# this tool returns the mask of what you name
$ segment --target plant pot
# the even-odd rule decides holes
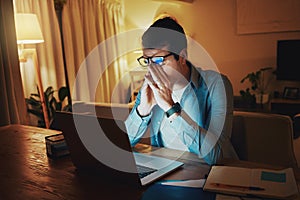
[[[255,94],[256,102],[258,104],[264,104],[268,102],[269,100],[269,94]]]

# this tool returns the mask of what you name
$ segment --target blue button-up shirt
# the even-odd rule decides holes
[[[172,121],[168,127],[178,134],[177,136],[189,151],[196,154],[208,164],[214,164],[219,160],[223,158],[238,158],[230,142],[233,114],[233,95],[232,86],[227,77],[217,72],[210,70],[204,70],[191,66],[191,76],[189,84],[185,90],[180,101],[182,109],[181,114]],[[141,117],[137,111],[137,107],[140,103],[140,94],[139,92],[134,106],[125,123],[132,147],[141,139],[150,125],[150,132],[151,144],[154,146],[163,147],[163,143],[160,128],[160,124],[165,114],[163,110],[158,105],[154,106],[150,114],[145,117]]]

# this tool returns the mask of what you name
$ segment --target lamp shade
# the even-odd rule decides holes
[[[19,13],[15,15],[15,22],[17,38],[17,43],[20,44],[29,44],[40,43],[44,42],[44,41],[40,26],[37,16],[35,14],[27,13]]]

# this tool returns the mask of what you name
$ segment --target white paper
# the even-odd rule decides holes
[[[206,179],[201,179],[197,180],[192,180],[176,181],[164,182],[160,183],[163,185],[178,186],[190,187],[197,188],[202,188],[204,184]]]
[[[294,174],[292,168],[289,168],[281,170],[274,170],[258,168],[255,169],[225,166],[213,166],[209,174],[204,186],[204,191],[210,191],[228,194],[249,194],[261,197],[266,197],[287,198],[295,196],[298,194],[298,190]],[[272,173],[276,175],[281,173],[285,174],[286,178],[284,182],[273,180],[272,182]],[[264,188],[264,190],[260,190],[238,189],[230,186],[257,187]],[[271,173],[270,180],[262,179],[262,172]],[[215,186],[215,182],[216,183],[224,185],[228,185],[229,187],[223,187]]]

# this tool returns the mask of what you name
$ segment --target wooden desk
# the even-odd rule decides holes
[[[75,199],[129,199],[133,200],[141,197],[146,188],[133,188],[132,186],[116,184],[113,185],[101,182],[101,177],[93,176],[85,176],[77,172],[70,159],[70,157],[66,157],[54,160],[47,157],[45,146],[45,136],[57,134],[57,131],[50,130],[27,126],[17,125],[11,125],[0,127],[0,186],[0,199],[64,199],[68,200]],[[174,156],[181,155],[179,160],[185,163],[184,167],[164,178],[169,179],[198,179],[203,178],[208,173],[210,166],[200,163],[196,156],[190,153],[179,154],[176,151],[169,155]],[[154,154],[168,154],[167,151],[155,151]],[[139,150],[149,151],[149,148],[145,148],[141,145]]]

